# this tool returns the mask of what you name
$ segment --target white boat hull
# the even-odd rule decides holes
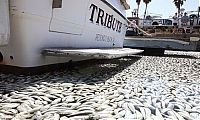
[[[2,64],[21,67],[34,67],[71,61],[76,61],[90,58],[72,57],[46,57],[41,54],[41,50],[45,48],[53,47],[78,48],[119,48],[123,47],[123,42],[125,34],[127,23],[126,19],[122,16],[126,13],[123,7],[120,3],[120,1],[114,0],[109,0],[106,2],[112,5],[113,3],[118,4],[118,8],[115,9],[119,11],[118,13],[103,0],[62,0],[62,8],[52,8],[52,0],[10,0],[10,33],[11,33],[9,42],[6,46],[0,47],[0,51],[3,57],[0,63]]]
[[[9,41],[10,31],[10,26],[9,22],[10,24],[9,17],[9,10],[8,1],[6,0],[1,0],[0,3],[0,46],[2,46],[7,45]]]

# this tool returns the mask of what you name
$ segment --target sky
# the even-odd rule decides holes
[[[173,2],[173,0],[153,0],[148,4],[148,8],[147,10],[149,14],[150,12],[150,15],[159,15],[160,17],[160,14],[162,18],[169,18],[169,16],[173,16],[176,11],[177,13],[177,10]],[[200,0],[185,0],[187,1],[183,3],[185,4],[180,8],[184,8],[186,12],[187,11],[196,11],[198,8],[200,1]],[[132,11],[137,8],[136,0],[127,0],[127,1],[129,4],[131,8],[131,9],[126,11],[127,17],[133,16],[132,15]],[[143,0],[141,0],[141,2],[139,12],[139,17],[142,17],[144,13],[145,7],[145,3],[144,5]]]

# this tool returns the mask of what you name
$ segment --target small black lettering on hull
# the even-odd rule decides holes
[[[113,37],[105,35],[100,34],[96,34],[96,38],[95,39],[96,41],[107,42],[114,43],[115,41]]]

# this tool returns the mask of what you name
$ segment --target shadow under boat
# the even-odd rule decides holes
[[[48,57],[78,57],[83,59],[84,61],[84,57],[86,59],[94,59],[107,60],[111,59],[120,58],[124,57],[141,53],[143,50],[132,49],[128,48],[109,48],[89,49],[80,49],[62,48],[44,48],[41,53],[43,56]],[[31,74],[41,74],[45,72],[54,71],[58,69],[65,69],[70,67],[75,61],[66,61],[66,63],[62,63],[47,65],[40,66],[34,67],[19,67],[15,66],[3,65],[0,64],[0,72],[5,73],[24,74],[28,75]],[[82,63],[80,60],[79,62]],[[78,62],[78,61],[76,62],[77,64]]]
[[[107,80],[111,78],[115,75],[121,72],[128,67],[136,62],[142,58],[139,56],[128,56],[130,57],[125,57],[116,59],[106,60],[102,60],[96,59],[88,60],[72,63],[66,68],[57,70],[58,71],[44,73],[40,75],[24,75],[8,74],[4,74],[0,73],[0,93],[3,94],[9,94],[10,92],[17,91],[25,90],[25,89],[30,86],[41,85],[45,82],[50,83],[65,83],[82,84],[95,85],[93,84],[103,83]]]

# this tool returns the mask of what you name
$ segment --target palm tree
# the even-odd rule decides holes
[[[174,0],[174,3],[178,10],[178,17],[180,14],[180,9],[184,2],[185,1],[187,0]]]
[[[137,5],[138,5],[137,12],[137,16],[138,18],[139,9],[139,5],[140,7],[141,0],[136,0]]]
[[[147,5],[152,1],[150,0],[143,0],[143,1],[146,5],[145,11],[144,14],[144,18],[145,20],[147,9]]]

